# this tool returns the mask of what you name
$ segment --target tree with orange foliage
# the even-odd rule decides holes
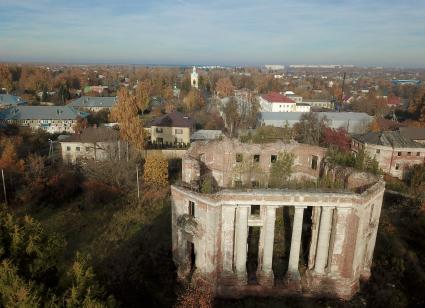
[[[135,149],[140,153],[144,148],[145,132],[143,126],[143,122],[138,114],[140,110],[138,107],[137,100],[135,96],[130,94],[127,88],[122,88],[118,91],[117,98],[117,104],[115,104],[111,111],[111,119],[119,123],[120,131],[121,138],[127,141],[134,146]]]
[[[24,163],[23,161],[18,159],[17,157],[16,146],[14,142],[9,138],[4,138],[0,144],[1,149],[2,147],[0,158],[0,169],[9,170],[16,172],[23,172],[24,168]]]
[[[234,87],[231,80],[228,78],[221,78],[217,81],[216,86],[216,90],[217,94],[221,97],[225,97],[232,96],[234,92]]]
[[[75,133],[78,134],[82,132],[83,130],[84,129],[88,127],[88,123],[87,119],[80,117],[78,117],[77,120],[77,122],[73,128]]]
[[[148,80],[147,80],[140,82],[136,88],[135,95],[136,100],[136,104],[139,110],[143,113],[149,107],[150,99],[153,89],[152,83]]]
[[[373,132],[377,132],[381,131],[381,128],[379,123],[377,119],[375,118],[372,122],[369,127],[369,130]]]

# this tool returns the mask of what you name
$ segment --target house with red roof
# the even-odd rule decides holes
[[[394,108],[402,106],[401,105],[401,101],[399,97],[388,97],[387,100],[387,106],[390,107],[394,107]]]
[[[279,93],[275,92],[270,92],[267,94],[261,95],[259,98],[260,107],[262,112],[310,112],[310,105],[301,103],[297,104],[294,100],[289,97]]]

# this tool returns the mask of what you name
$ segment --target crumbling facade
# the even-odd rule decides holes
[[[211,282],[217,295],[224,297],[257,296],[275,296],[291,294],[298,294],[336,297],[350,299],[359,288],[360,280],[369,278],[385,184],[381,179],[369,174],[354,172],[333,172],[332,168],[327,168],[323,162],[326,149],[294,143],[244,144],[227,139],[221,141],[195,142],[183,158],[182,185],[172,187],[172,224],[173,256],[180,278],[187,279],[197,275]],[[234,170],[245,161],[255,162],[264,173],[263,178],[269,176],[269,170],[280,152],[294,153],[293,178],[309,180],[319,178],[325,174],[332,177],[342,177],[346,189],[334,191],[317,189],[309,190],[271,189],[254,185],[250,188],[235,188],[240,181],[248,183],[257,181],[256,173],[250,173],[241,179]],[[209,173],[221,189],[213,193],[202,193],[194,189],[205,172]]]

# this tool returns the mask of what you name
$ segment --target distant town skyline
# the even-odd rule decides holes
[[[393,0],[298,0],[276,1],[229,0],[205,1],[185,0],[127,1],[123,3],[111,0],[75,1],[53,0],[0,0],[0,61],[82,64],[96,63],[103,64],[227,65],[298,64],[352,64],[358,66],[412,67],[425,67],[425,20],[422,15],[425,10],[425,2],[420,0],[397,1]]]

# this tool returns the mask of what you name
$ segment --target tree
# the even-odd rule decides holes
[[[234,91],[234,87],[231,80],[228,78],[221,78],[217,81],[216,86],[216,90],[217,94],[221,97],[228,97],[233,95]]]
[[[75,307],[114,307],[116,304],[113,298],[109,297],[106,302],[102,299],[105,298],[105,293],[96,280],[94,272],[88,263],[89,257],[77,253],[76,258],[68,274],[71,278],[72,282],[72,286],[68,290],[65,299],[66,307],[72,308]]]
[[[143,179],[146,184],[154,186],[168,186],[168,162],[165,157],[161,154],[153,154],[147,156],[145,161],[144,168]]]
[[[296,139],[298,142],[313,145],[319,145],[322,139],[324,130],[326,126],[326,119],[321,118],[315,113],[304,113],[301,117],[299,122],[294,125],[294,127],[296,134]]]
[[[140,110],[136,101],[136,97],[130,94],[126,88],[122,88],[118,91],[117,100],[117,104],[115,104],[111,111],[111,119],[119,123],[120,130],[120,134],[122,138],[132,144],[139,153],[144,149],[145,132],[143,126],[143,122],[139,116],[138,113]]]
[[[234,131],[241,119],[238,109],[238,105],[236,99],[232,96],[229,101],[226,104],[223,111],[224,111],[225,122],[228,130],[229,130],[230,136],[234,136]]]
[[[191,112],[195,110],[200,109],[205,105],[205,103],[204,99],[199,90],[192,88],[186,96],[183,101],[185,109],[187,112]]]
[[[135,93],[136,103],[137,108],[143,113],[149,106],[151,94],[153,90],[152,85],[152,83],[148,80],[139,83],[136,89]]]
[[[77,122],[74,127],[74,129],[73,127],[75,133],[77,134],[81,133],[84,129],[88,127],[88,123],[87,119],[80,117],[77,118]]]
[[[409,179],[410,187],[413,194],[418,197],[425,194],[425,166],[423,163],[422,165],[416,166],[412,168]]]
[[[0,142],[0,146],[2,149],[0,157],[0,169],[9,170],[15,172],[21,172],[23,171],[24,163],[23,161],[18,159],[17,155],[16,146],[16,142],[18,141],[13,142],[11,138],[3,138]]]
[[[13,83],[11,71],[7,65],[1,65],[0,63],[0,90],[1,92],[2,88],[5,88],[7,93],[11,92],[13,89]]]
[[[328,127],[325,127],[324,132],[323,145],[329,147],[335,147],[339,149],[340,151],[345,152],[349,152],[350,148],[351,140],[347,132],[344,128],[333,129]]]
[[[292,169],[294,162],[294,157],[295,157],[293,153],[284,152],[280,152],[278,155],[277,160],[272,164],[270,172],[270,187],[282,187],[290,178],[292,173]]]

